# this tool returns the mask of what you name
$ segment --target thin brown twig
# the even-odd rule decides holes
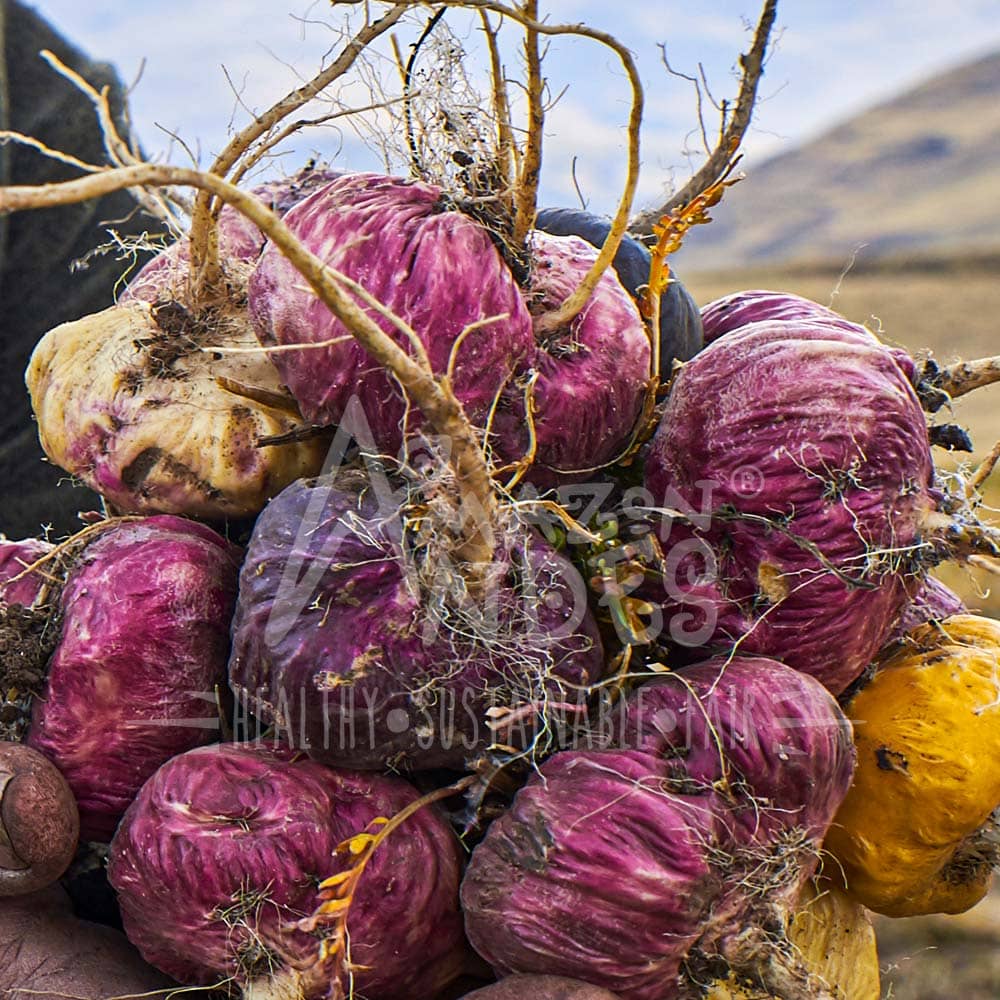
[[[537,196],[541,172],[544,126],[543,95],[544,81],[542,75],[538,32],[530,24],[525,24],[524,47],[527,71],[528,125],[522,164],[515,195],[515,213],[513,233],[514,246],[519,250],[524,249],[528,234],[534,225],[537,208]],[[538,0],[524,0],[521,9],[526,19],[533,23],[538,21]]]
[[[22,570],[4,583],[13,584],[25,577],[40,571],[41,567],[54,560],[73,547],[78,545],[85,540],[119,524],[142,520],[141,516],[135,515],[122,515],[103,519],[85,527],[49,550],[31,563],[25,566]]]
[[[986,571],[993,575],[1000,576],[1000,562],[997,558],[983,555],[973,555],[968,557],[966,561],[971,565],[975,567]]]
[[[47,49],[41,51],[40,56],[56,73],[63,77],[90,99],[97,114],[105,149],[111,162],[121,166],[133,164],[136,160],[130,147],[119,135],[111,112],[109,100],[109,88],[105,87],[99,92],[83,77],[59,59],[54,53]]]
[[[408,5],[397,3],[377,21],[367,22],[351,39],[337,58],[314,78],[287,95],[234,136],[212,164],[209,172],[223,179],[260,139],[268,135],[279,123],[316,96],[334,81],[346,73],[369,44],[395,24],[405,12]],[[190,254],[192,286],[196,300],[203,295],[210,296],[221,287],[222,281],[218,242],[213,216],[214,208],[212,193],[202,188],[195,200],[190,233]]]
[[[193,167],[197,168],[198,164],[198,157],[187,142],[174,130],[168,128],[158,123],[154,123],[154,127],[162,132],[169,137],[171,141],[176,142],[183,150],[188,157]]]
[[[306,128],[317,127],[338,119],[367,112],[388,108],[402,101],[402,96],[379,102],[374,102],[365,106],[349,108],[333,112],[311,119],[299,119],[289,124],[269,139],[260,143],[240,164],[231,177],[232,183],[236,184],[274,148],[295,133]]]
[[[659,43],[658,47],[661,54],[661,60],[666,70],[670,75],[689,82],[693,85],[695,91],[696,109],[696,116],[704,150],[707,155],[711,155],[712,148],[708,138],[704,114],[702,85],[698,77],[690,75],[676,69],[670,64],[665,43]],[[726,123],[723,119],[723,128]]]
[[[571,162],[571,178],[582,210],[586,211],[588,206],[587,200],[582,192],[577,174],[577,169],[578,157],[574,155]]]
[[[487,41],[492,79],[492,95],[497,131],[497,174],[503,190],[508,193],[506,197],[508,214],[513,214],[512,198],[509,193],[513,192],[516,174],[521,170],[519,150],[514,135],[510,109],[510,102],[498,42],[498,28],[494,28],[486,11],[480,10],[479,14]]]
[[[82,76],[61,60],[51,50],[42,50],[40,56],[56,73],[65,79],[91,101],[96,113],[105,149],[110,163],[114,166],[130,166],[142,162],[137,156],[135,151],[120,135],[111,110],[108,86],[98,91]],[[175,236],[181,232],[182,227],[169,201],[158,192],[141,190],[133,193],[142,208],[155,218],[159,219]],[[65,161],[65,155],[46,150],[46,155]]]
[[[765,0],[750,51],[740,57],[741,79],[739,94],[727,126],[724,122],[716,147],[702,166],[688,182],[662,206],[642,212],[633,219],[629,229],[637,234],[648,235],[659,220],[689,202],[701,192],[710,188],[722,175],[733,158],[749,125],[756,105],[758,85],[762,75],[767,46],[776,16],[777,0]]]
[[[254,386],[226,376],[216,376],[215,381],[218,386],[226,391],[238,396],[250,399],[262,405],[291,415],[302,421],[302,414],[295,400],[289,395],[276,392],[258,386]]]
[[[987,457],[974,472],[966,485],[965,494],[968,499],[973,498],[980,490],[993,471],[1000,457],[1000,441],[997,441]]]
[[[414,95],[411,89],[411,85],[414,67],[421,48],[444,16],[445,8],[441,8],[432,15],[417,40],[412,46],[410,56],[402,65],[402,75],[404,106],[404,120],[406,135],[411,161],[411,167],[417,177],[425,178],[424,166],[419,151],[414,130],[412,107],[412,99]]]
[[[510,316],[509,311],[480,319],[466,325],[456,338],[451,349],[445,375],[450,381],[453,377],[459,351],[466,337],[473,332],[489,325],[508,319]]]

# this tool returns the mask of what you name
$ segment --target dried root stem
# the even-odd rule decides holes
[[[323,881],[319,886],[321,903],[312,915],[297,922],[291,929],[321,936],[317,960],[307,969],[298,970],[315,988],[337,983],[332,998],[343,997],[340,971],[350,974],[351,968],[348,952],[349,941],[347,923],[352,902],[367,866],[379,846],[408,819],[423,808],[467,790],[480,781],[479,775],[471,775],[451,785],[420,797],[390,818],[377,816],[366,829],[338,844],[337,855],[345,860],[346,868]]]
[[[515,198],[516,203],[513,236],[515,246],[524,247],[535,220],[537,195],[541,171],[544,117],[542,96],[544,84],[541,71],[541,61],[538,32],[532,26],[538,19],[538,0],[525,0],[521,8],[527,20],[525,27],[525,58],[528,74],[527,84],[528,116],[527,140],[525,145]]]
[[[769,41],[777,11],[777,0],[765,0],[749,52],[740,57],[741,79],[739,92],[732,115],[728,116],[728,107],[724,105],[718,142],[707,160],[682,189],[675,194],[661,207],[643,212],[632,221],[631,228],[636,233],[651,234],[654,226],[663,216],[669,215],[710,188],[725,175],[749,125],[756,102],[759,82],[762,75]]]
[[[517,232],[527,223],[528,227],[534,224],[537,183],[535,158],[541,155],[541,117],[537,116],[542,90],[540,64],[532,70],[532,50],[537,48],[539,36],[574,35],[592,39],[611,49],[622,63],[630,84],[632,96],[628,125],[626,181],[609,233],[594,263],[577,288],[564,303],[535,319],[536,336],[542,337],[569,324],[585,305],[616,254],[626,229],[638,182],[640,161],[640,128],[644,103],[642,84],[631,51],[609,33],[580,24],[552,24],[537,19],[537,0],[529,0],[517,7],[494,0],[442,0],[441,7],[470,9],[481,13],[493,12],[518,24],[526,31],[529,66],[529,125],[527,146],[520,154],[519,182],[514,197]],[[505,97],[500,95],[502,75],[494,69],[494,107],[510,107]],[[426,0],[400,0],[399,6],[423,6]],[[524,249],[512,240],[511,252],[515,260]],[[505,124],[505,114],[501,111],[499,119],[504,136],[512,132]]]
[[[233,170],[232,183],[237,184],[260,157],[253,154],[259,145],[271,148],[279,124],[350,70],[359,56],[372,42],[396,23],[405,12],[406,4],[396,4],[377,21],[367,21],[345,46],[337,58],[311,80],[288,94],[237,134],[212,164],[209,173],[225,179]],[[202,188],[195,200],[190,232],[192,289],[195,302],[222,294],[224,287],[215,222],[223,201],[212,191]]]
[[[976,507],[982,502],[981,493],[983,487],[995,468],[1000,456],[1000,440],[993,447],[990,453],[974,471],[966,483],[964,489],[965,498]]]
[[[729,943],[725,956],[736,976],[763,987],[767,996],[783,1000],[844,1000],[842,996],[823,979],[810,971],[797,954],[793,945],[781,935],[773,935],[755,924],[748,927]]]
[[[513,197],[515,179],[522,171],[520,150],[515,140],[510,108],[510,103],[497,37],[498,31],[492,24],[486,11],[480,11],[480,18],[487,41],[491,68],[493,109],[497,131],[496,172],[502,188],[505,212],[510,216],[514,216]]]
[[[930,412],[935,412],[948,402],[984,386],[1000,381],[1000,355],[966,362],[961,362],[942,368],[931,360],[925,362],[920,382],[919,391],[925,408]]]

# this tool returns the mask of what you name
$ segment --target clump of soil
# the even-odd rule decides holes
[[[62,582],[49,583],[40,600],[32,607],[0,601],[0,740],[19,742],[26,737],[31,715],[31,704],[34,696],[41,694],[46,677],[48,662],[58,643],[61,624],[58,608]]]

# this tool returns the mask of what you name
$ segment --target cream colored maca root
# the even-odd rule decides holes
[[[881,996],[880,973],[875,932],[871,920],[863,907],[827,881],[813,880],[806,885],[788,928],[788,938],[805,970],[844,1000],[877,1000]],[[772,1000],[772,994],[747,983],[738,983],[734,977],[728,982],[715,983],[709,991],[705,1000]]]
[[[40,340],[25,373],[43,449],[53,462],[102,495],[121,513],[170,513],[210,519],[256,515],[268,499],[297,478],[319,473],[328,446],[323,438],[261,446],[260,440],[289,434],[301,426],[301,417],[265,353],[261,350],[244,314],[202,311],[196,319],[175,303],[159,307],[132,301],[54,328]]]

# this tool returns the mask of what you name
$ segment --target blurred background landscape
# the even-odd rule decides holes
[[[727,192],[710,225],[693,230],[676,259],[676,270],[700,305],[738,289],[765,288],[794,292],[829,306],[914,354],[929,352],[941,363],[1000,354],[1000,57],[998,53],[941,74],[841,124],[816,139],[766,161]],[[969,431],[976,449],[972,456],[936,450],[936,461],[943,467],[978,463],[1000,438],[1000,385],[978,390],[937,415],[937,423],[956,423]],[[1000,617],[1000,577],[950,566],[941,568],[940,576],[960,593],[970,607]],[[999,518],[1000,472],[987,490],[985,515]]]
[[[929,351],[942,363],[1000,354],[1000,53],[933,78],[888,102],[847,121],[820,138],[768,160],[728,192],[711,225],[692,232],[676,260],[677,271],[700,305],[739,289],[764,288],[791,291],[827,305],[914,353]],[[994,1000],[1000,996],[1000,890],[964,915],[876,921],[885,998],[895,1000]],[[939,414],[939,422],[955,422],[971,432],[975,455],[954,455],[935,448],[937,465],[977,464],[1000,438],[1000,384],[957,400],[950,415]],[[936,571],[973,608],[1000,618],[1000,577],[951,565]],[[983,515],[1000,524],[1000,472],[995,472],[987,488]]]

